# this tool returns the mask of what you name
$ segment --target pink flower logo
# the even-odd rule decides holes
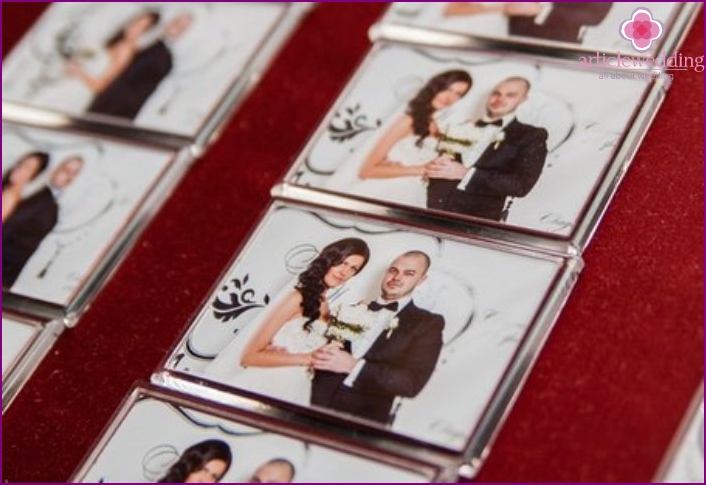
[[[624,21],[620,27],[620,33],[623,38],[631,41],[634,49],[640,52],[648,51],[652,46],[653,41],[660,38],[663,34],[664,29],[661,22],[653,18],[650,10],[645,8],[638,8],[633,13],[631,19]]]

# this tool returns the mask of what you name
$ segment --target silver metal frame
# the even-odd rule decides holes
[[[621,139],[577,217],[573,231],[567,236],[452,213],[398,205],[393,202],[360,197],[319,187],[303,185],[296,182],[296,174],[305,167],[308,157],[316,143],[325,133],[327,123],[341,108],[369,65],[382,50],[396,46],[404,46],[424,52],[432,48],[412,46],[396,42],[380,41],[374,45],[338,97],[285,175],[281,185],[275,192],[292,198],[326,204],[343,209],[351,207],[373,214],[399,215],[405,218],[413,217],[442,227],[451,226],[465,226],[467,233],[533,248],[573,255],[581,255],[589,243],[612,198],[632,161],[671,84],[668,78],[655,78],[648,82],[644,97],[634,106],[631,120],[627,123]],[[547,58],[540,61],[550,66],[569,68],[574,66],[573,61]],[[535,57],[520,53],[510,53],[513,59],[537,61]],[[506,54],[498,51],[477,50],[472,52],[480,54]],[[439,49],[447,52],[451,49]],[[621,73],[629,72],[621,69]],[[615,71],[606,69],[609,73]]]
[[[285,197],[276,197],[246,241],[235,254],[225,271],[218,277],[199,309],[169,353],[159,365],[152,377],[154,384],[196,396],[237,409],[255,413],[263,418],[289,422],[302,427],[322,429],[344,440],[354,440],[362,444],[412,460],[420,460],[444,468],[446,479],[457,480],[457,474],[469,479],[475,476],[521,388],[576,280],[583,265],[581,258],[551,251],[542,251],[467,233],[457,226],[441,228],[429,225],[428,221],[396,211],[393,218],[383,212],[372,217],[352,201],[346,209],[332,208],[325,199],[323,204],[298,201]],[[241,255],[252,249],[254,240],[268,216],[281,207],[293,208],[322,214],[348,217],[354,221],[370,222],[371,219],[394,227],[510,253],[523,255],[556,262],[559,266],[554,280],[545,293],[537,311],[487,405],[475,429],[469,430],[468,441],[461,452],[428,443],[421,439],[410,438],[356,418],[338,418],[335,413],[285,404],[262,396],[252,397],[249,393],[193,375],[171,369],[170,363],[176,350],[182,347],[192,325],[207,306],[211,294],[239,261]]]
[[[25,296],[12,293],[11,288],[3,288],[2,296],[3,308],[48,319],[59,319],[68,327],[74,326],[102,285],[112,273],[134,243],[139,235],[170,194],[193,160],[193,156],[187,148],[177,152],[173,149],[156,147],[153,145],[110,139],[87,132],[64,129],[60,132],[78,136],[99,138],[114,143],[122,143],[129,146],[161,150],[170,158],[162,173],[155,181],[154,185],[144,193],[135,210],[126,221],[121,231],[108,246],[99,261],[95,263],[91,271],[85,275],[65,305],[48,302]],[[37,126],[19,125],[33,129]],[[5,122],[6,126],[12,124]]]
[[[247,61],[243,69],[214,104],[211,112],[203,120],[201,124],[192,135],[182,135],[160,130],[145,129],[121,118],[94,114],[72,115],[36,106],[31,106],[15,102],[3,101],[3,120],[56,129],[79,129],[92,131],[103,135],[132,140],[137,140],[178,149],[189,147],[194,156],[200,156],[217,139],[227,122],[257,82],[277,51],[294,31],[304,15],[315,5],[311,2],[268,2],[282,5],[283,9],[278,19]],[[26,40],[26,35],[18,44]],[[27,35],[32,35],[31,29]],[[11,51],[7,56],[13,56]]]
[[[152,399],[191,409],[198,412],[209,414],[220,419],[226,419],[269,432],[312,443],[322,447],[331,448],[344,453],[351,454],[417,473],[432,482],[440,480],[443,476],[438,467],[420,460],[410,460],[366,446],[352,440],[343,441],[320,429],[310,428],[304,429],[277,419],[264,419],[261,415],[244,410],[238,410],[212,403],[208,403],[180,393],[153,386],[147,383],[137,382],[123,401],[73,474],[69,482],[76,483],[82,481],[113,435],[120,426],[135,404],[145,399]]]
[[[377,22],[369,30],[369,37],[372,42],[389,41],[462,49],[491,49],[501,51],[522,53],[577,61],[582,56],[595,55],[596,49],[591,50],[582,46],[575,46],[568,43],[545,40],[534,40],[526,37],[498,38],[450,32],[435,28],[417,26],[388,20],[392,7],[390,6]],[[673,52],[680,46],[694,21],[702,4],[698,2],[674,2],[676,10],[665,24],[667,33],[655,48],[653,52]],[[636,52],[633,57],[650,57],[650,54],[640,54]],[[614,54],[618,51],[601,51],[606,54]]]
[[[35,330],[32,337],[23,348],[19,355],[10,363],[2,378],[2,414],[8,409],[21,389],[65,328],[62,322],[55,320],[47,321],[3,310],[3,318],[31,327]]]

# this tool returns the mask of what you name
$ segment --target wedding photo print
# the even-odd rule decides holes
[[[649,9],[653,18],[660,20],[664,29],[669,29],[680,7],[681,2],[446,2],[395,2],[384,17],[383,22],[472,36],[484,39],[546,45],[550,47],[579,48],[585,51],[602,52],[633,52],[631,41],[620,36],[621,24],[632,17],[633,13],[640,8]],[[658,53],[661,41],[655,43],[643,54],[652,55]]]
[[[456,451],[462,450],[495,394],[526,335],[548,323],[537,319],[548,295],[567,290],[576,268],[561,258],[514,253],[510,251],[389,226],[283,204],[274,205],[165,362],[155,379],[169,386],[182,377],[226,389],[225,404],[231,393],[270,398],[383,430]],[[204,392],[198,395],[210,399],[212,394]]]
[[[290,183],[407,207],[436,211],[457,218],[471,217],[564,238],[572,236],[638,110],[655,82],[653,78],[603,79],[601,73],[575,69],[545,61],[517,59],[507,55],[418,48],[385,43],[372,51],[285,179]]]
[[[235,419],[225,419],[187,405],[144,395],[125,408],[98,445],[80,468],[72,482],[99,483],[333,483],[341,482],[420,483],[430,481],[419,473],[317,444],[303,438],[296,438],[245,424]]]
[[[74,115],[96,115],[160,131],[190,136],[195,135],[230,88],[238,79],[251,58],[270,35],[287,8],[285,4],[201,2],[182,3],[164,2],[114,2],[104,3],[60,2],[52,5],[3,63],[2,89],[3,99],[38,108],[50,109]]]
[[[64,306],[67,305],[82,287],[145,198],[174,160],[175,152],[115,143],[97,138],[47,131],[7,124],[2,125],[2,291]]]

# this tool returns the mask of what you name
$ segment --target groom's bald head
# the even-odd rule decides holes
[[[425,280],[430,264],[430,259],[428,255],[421,251],[413,250],[415,251],[409,251],[397,257],[389,266],[383,278],[381,289],[382,297],[386,300],[398,300],[405,297],[413,292],[415,288]]]

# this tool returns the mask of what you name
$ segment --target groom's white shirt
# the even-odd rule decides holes
[[[385,329],[389,321],[411,302],[413,296],[409,295],[397,300],[398,306],[396,313],[385,309],[374,312],[369,312],[377,317],[371,327],[358,342],[352,343],[351,348],[353,357],[357,359],[357,362],[342,384],[352,388],[358,375],[362,370],[366,362],[363,357],[372,346],[379,336]],[[380,297],[376,301],[383,305],[391,303],[392,301],[388,301]]]

